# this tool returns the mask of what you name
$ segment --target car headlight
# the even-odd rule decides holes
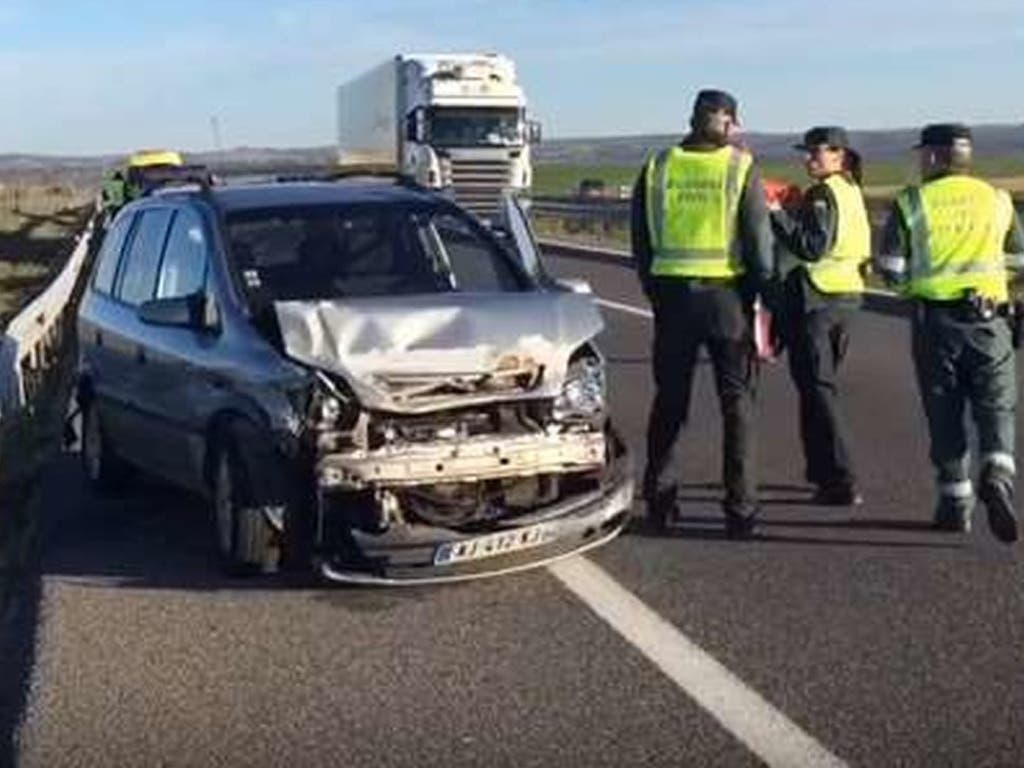
[[[317,370],[314,375],[315,381],[306,404],[305,412],[309,425],[318,430],[343,430],[351,428],[358,415],[358,405],[354,395],[343,380],[331,377]]]
[[[603,412],[605,408],[605,374],[603,362],[595,356],[587,355],[571,362],[568,369],[566,379],[561,392],[555,400],[553,410],[553,417],[559,421],[579,419],[588,419]]]

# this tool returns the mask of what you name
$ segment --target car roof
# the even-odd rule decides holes
[[[404,203],[436,205],[448,201],[435,193],[403,185],[377,181],[365,182],[346,181],[334,182],[301,182],[262,183],[216,186],[210,189],[209,196],[217,207],[228,213],[235,211],[296,206],[363,204],[369,203],[388,204]]]

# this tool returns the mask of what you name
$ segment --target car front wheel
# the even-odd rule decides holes
[[[274,533],[261,508],[256,504],[250,481],[236,443],[229,442],[220,448],[215,461],[212,482],[212,507],[217,548],[224,568],[229,574],[238,575],[274,571],[277,565],[278,555]]]

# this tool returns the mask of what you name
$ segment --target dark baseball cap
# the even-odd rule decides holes
[[[693,113],[696,114],[724,109],[731,114],[733,118],[738,119],[738,103],[735,97],[723,90],[705,89],[698,93],[693,106]]]
[[[849,137],[845,128],[838,126],[817,126],[811,128],[804,134],[802,143],[794,145],[794,149],[806,150],[818,146],[825,145],[832,148],[850,148]]]
[[[913,148],[919,148],[927,146],[938,147],[950,147],[959,142],[972,142],[972,132],[968,126],[960,123],[943,123],[939,124],[930,124],[922,129],[919,141]]]

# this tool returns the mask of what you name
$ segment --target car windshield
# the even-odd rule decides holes
[[[455,108],[433,109],[430,117],[429,140],[434,146],[447,147],[505,146],[519,142],[519,112],[515,109],[478,108],[473,109]]]
[[[463,214],[451,209],[375,206],[322,206],[251,210],[228,213],[226,224],[231,253],[249,300],[258,305],[285,300],[307,300],[452,292],[506,292],[528,290],[531,284],[504,252]]]

